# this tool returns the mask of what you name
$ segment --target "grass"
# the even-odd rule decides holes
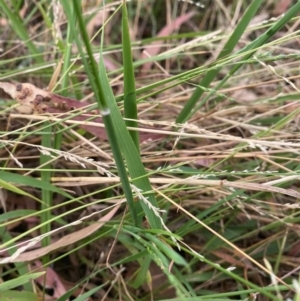
[[[189,1],[105,1],[39,1],[37,6],[32,2],[17,1],[10,3],[0,0],[1,43],[0,82],[29,83],[65,98],[44,115],[18,111],[18,98],[12,99],[0,89],[1,122],[0,135],[0,193],[0,300],[116,300],[299,300],[299,153],[299,106],[298,51],[300,3],[295,1],[286,8],[278,1],[203,1],[205,8]]]

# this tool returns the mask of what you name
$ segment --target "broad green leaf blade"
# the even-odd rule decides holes
[[[176,264],[187,267],[188,265],[188,264],[184,258],[175,251],[174,251],[172,247],[163,242],[156,237],[147,233],[146,232],[145,237],[146,237],[155,244],[156,247],[162,251],[165,255],[176,263]]]
[[[15,219],[21,217],[23,217],[30,214],[34,214],[38,211],[36,210],[23,209],[21,210],[16,210],[8,212],[6,212],[2,214],[0,214],[0,223],[4,222],[11,219]]]
[[[133,288],[137,289],[143,285],[144,282],[145,284],[150,275],[149,273],[150,265],[152,261],[152,259],[147,253],[147,257],[146,255],[141,262],[142,263],[136,275],[135,279],[131,285]]]
[[[0,179],[0,187],[4,188],[8,190],[16,193],[22,195],[27,196],[38,201],[39,203],[40,201],[40,200],[32,195],[24,191],[9,183],[4,181],[5,180]]]
[[[0,223],[4,223],[2,224],[0,224],[0,227],[3,227],[10,223],[11,220],[17,221],[18,220],[33,216],[37,216],[40,215],[40,211],[36,210],[24,209],[20,209],[22,210],[16,210],[7,212],[0,214]],[[61,218],[59,218],[54,215],[50,214],[51,220],[56,218],[56,222],[62,225],[67,225],[67,222],[65,221]]]
[[[72,200],[72,196],[63,190],[49,183],[42,180],[38,180],[32,177],[17,174],[4,171],[0,171],[0,179],[5,180],[5,181],[28,186],[46,190],[60,194]]]
[[[135,82],[134,70],[132,58],[131,46],[129,30],[127,9],[125,0],[123,0],[122,11],[122,39],[123,57],[124,79],[124,114],[126,119],[125,122],[127,127],[138,128],[138,122],[136,121],[138,118],[136,97]],[[139,150],[139,131],[130,131],[130,134],[135,144],[137,149]]]
[[[146,202],[142,200],[139,201],[152,228],[162,228],[161,222],[159,218],[149,206],[157,208],[157,203],[154,194],[149,192],[153,190],[152,188],[141,160],[140,155],[134,144],[123,120],[120,112],[117,106],[105,71],[105,67],[102,55],[99,61],[99,67],[101,79],[101,85],[103,93],[107,97],[108,101],[107,102],[111,117],[114,122],[115,129],[116,135],[122,152],[125,158],[127,165],[127,167],[133,183],[143,194],[147,193],[147,200]],[[149,204],[145,203],[149,201]]]
[[[37,301],[39,300],[38,296],[34,293],[33,292],[23,291],[10,290],[6,291],[0,292],[0,300],[3,301]]]
[[[3,292],[14,288],[20,286],[33,280],[45,274],[45,272],[37,272],[39,273],[34,273],[21,276],[15,279],[14,279],[0,283],[0,292]]]

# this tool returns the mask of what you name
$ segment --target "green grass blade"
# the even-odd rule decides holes
[[[247,27],[250,22],[255,15],[259,7],[261,6],[262,0],[254,0],[248,8],[225,45],[223,49],[219,55],[217,59],[223,58],[231,53],[243,34]],[[204,92],[204,89],[201,87],[207,88],[214,79],[217,74],[221,68],[217,68],[210,71],[206,74],[193,93],[178,116],[176,120],[177,123],[183,123],[191,116],[191,112],[198,101]],[[200,103],[203,104],[203,102]]]
[[[45,274],[45,272],[37,272],[39,273],[34,273],[25,275],[2,283],[0,285],[0,292],[6,291],[16,287],[20,286],[33,280]]]
[[[62,72],[63,76],[61,80],[62,96],[67,96],[66,90],[68,85],[69,77],[70,66],[71,62],[72,44],[74,40],[74,36],[76,33],[76,26],[74,26],[75,22],[75,18],[73,6],[70,7],[71,10],[69,15],[67,33],[66,42],[64,52],[63,67]]]
[[[67,97],[68,88],[68,84],[70,77],[69,73],[70,73],[71,66],[72,44],[74,40],[74,35],[76,35],[75,17],[74,12],[73,6],[70,6],[70,11],[68,21],[67,33],[65,45],[63,47],[63,64],[62,68],[61,87],[61,91],[62,89],[61,95]],[[60,149],[62,141],[62,132],[59,131],[55,136],[54,141],[54,146],[56,149]],[[59,126],[58,126],[60,130],[63,127]]]
[[[133,65],[130,38],[128,22],[128,16],[126,4],[126,1],[124,0],[122,7],[122,39],[123,57],[124,79],[124,114],[125,118],[130,120],[125,120],[127,127],[138,128],[138,122],[136,121],[138,118],[136,97],[134,69]],[[139,150],[139,131],[130,131],[130,134],[135,144],[137,149]]]
[[[237,54],[243,53],[247,53],[245,57],[241,60],[245,61],[249,59],[258,49],[260,47],[266,43],[269,39],[285,25],[297,14],[300,12],[300,2],[298,1],[295,5],[290,8],[277,22],[262,35],[255,40],[251,43],[240,50]],[[221,82],[218,86],[218,87],[223,85],[242,65],[238,64],[236,64],[229,73]]]
[[[102,284],[94,288],[90,289],[90,290],[74,299],[72,300],[77,301],[83,301],[87,300],[90,296],[102,289],[102,287],[106,284]]]
[[[33,214],[37,212],[36,210],[22,209],[21,210],[17,210],[11,211],[4,213],[0,214],[0,223],[5,222],[5,221],[21,217],[23,217],[29,214]]]
[[[35,293],[26,291],[8,290],[9,291],[0,292],[0,300],[3,301],[39,301],[39,296]]]
[[[9,8],[4,0],[0,0],[0,6],[1,8],[7,16],[11,23],[11,25],[19,37],[23,40],[34,57],[38,63],[43,63],[43,59],[40,53],[32,41],[31,41],[29,36],[19,16],[18,12],[12,12]]]
[[[118,139],[116,135],[114,123],[113,118],[109,111],[107,103],[109,101],[107,95],[104,93],[98,70],[93,54],[89,39],[86,31],[85,24],[80,11],[79,3],[74,2],[74,8],[77,18],[81,34],[89,59],[89,64],[87,61],[84,54],[81,43],[77,37],[75,37],[86,71],[95,94],[100,112],[102,112],[102,117],[110,144],[117,168],[122,184],[132,218],[135,224],[137,224],[137,218],[136,207],[127,173],[120,149]],[[112,101],[115,102],[114,98]]]
[[[1,225],[0,230],[0,236],[2,240],[3,244],[4,243],[11,241],[13,237],[11,235],[5,226]],[[22,263],[14,263],[16,269],[19,274],[19,278],[20,277],[27,275],[28,275],[28,267]],[[32,291],[33,290],[32,285],[32,283],[27,282],[23,284],[25,290],[30,291]],[[7,251],[10,256],[14,256],[13,255],[17,250],[17,249],[14,245],[7,250]],[[4,215],[3,213],[1,216]]]
[[[40,161],[41,165],[44,165],[47,170],[41,171],[41,178],[43,182],[50,183],[51,181],[51,164],[47,163],[52,158],[47,155],[41,154]],[[50,214],[52,213],[48,210],[44,210],[40,215],[42,227],[41,228],[41,233],[43,234],[47,233],[51,231],[51,224],[46,222],[51,218]],[[43,202],[41,208],[42,210],[52,207],[52,192],[46,189],[42,189],[42,200]],[[45,134],[42,137],[42,146],[48,148],[52,148],[52,127],[48,127]],[[42,246],[47,246],[51,244],[51,240],[50,236],[46,236],[42,241]],[[51,257],[47,256],[43,259],[44,263],[48,262]],[[45,125],[50,124],[46,120]]]
[[[132,287],[136,289],[140,287],[143,283],[147,281],[147,278],[149,278],[149,271],[150,265],[152,261],[152,259],[147,253],[147,257],[146,255],[141,262],[141,266],[140,269],[139,269],[134,281],[131,284]],[[142,253],[140,250],[139,253]]]
[[[22,195],[27,196],[38,201],[39,201],[38,198],[37,198],[30,194],[7,182],[1,179],[0,180],[0,187],[4,188],[8,190],[17,193],[15,194],[19,194]]]
[[[139,153],[136,148],[131,138],[123,120],[120,112],[117,106],[106,74],[103,70],[105,70],[104,62],[101,56],[100,60],[101,80],[102,89],[104,93],[109,100],[108,102],[109,106],[110,115],[114,121],[114,125],[116,129],[116,133],[119,144],[126,161],[128,170],[130,175],[132,179],[133,184],[143,193],[147,193],[148,202],[153,206],[157,208],[157,203],[155,197],[153,193],[149,193],[152,189],[151,185],[148,178],[147,178],[145,169],[142,163]],[[152,228],[161,228],[161,223],[159,219],[155,214],[144,201],[140,200],[140,203],[145,213]]]
[[[129,173],[135,186],[144,193],[149,193],[152,189],[149,181],[146,176],[146,172],[143,165],[139,154],[130,136],[117,105],[108,80],[102,55],[100,55],[99,64],[99,74],[95,64],[93,55],[78,3],[74,1],[74,6],[79,23],[80,28],[89,59],[90,59],[90,68],[86,68],[91,83],[96,95],[99,107],[102,111],[103,115],[103,119],[107,132],[124,190],[132,217],[136,221],[136,209],[139,205],[139,203],[136,204],[133,200],[131,188],[124,167],[120,150],[124,156],[126,161]],[[161,228],[161,222],[158,216],[154,213],[153,208],[149,209],[149,203],[151,207],[157,207],[156,198],[155,200],[154,194],[149,194],[147,201],[140,201],[144,211],[152,228]],[[82,55],[83,62],[85,60],[84,54]]]
[[[187,267],[188,265],[188,264],[184,258],[175,251],[168,245],[162,241],[158,239],[158,238],[151,234],[145,233],[145,237],[147,237],[149,241],[152,241],[154,245],[176,264]]]
[[[247,53],[242,59],[242,61],[247,61],[258,49],[260,47],[266,43],[268,39],[269,39],[277,32],[298,13],[300,12],[300,2],[298,2],[288,10],[286,14],[281,18],[270,28],[266,32],[244,48],[237,52],[236,54]],[[200,87],[195,90],[195,94],[199,88],[201,90],[198,98],[194,97],[193,106],[191,100],[188,101],[189,105],[189,110],[185,109],[188,103],[184,108],[176,120],[179,123],[183,122],[190,118],[197,110],[199,107],[203,106],[213,93],[213,92],[208,93],[208,94],[192,112],[192,110],[196,103],[202,95],[204,90]],[[223,84],[244,64],[235,64],[231,70],[215,88],[214,91],[216,91],[223,86]],[[202,85],[201,81],[200,86],[206,88],[209,86]],[[189,98],[192,99],[194,94]],[[184,109],[184,114],[182,113]]]
[[[61,189],[56,187],[50,183],[42,180],[38,180],[32,177],[17,174],[4,171],[0,171],[0,178],[5,181],[14,183],[19,184],[26,185],[28,186],[46,190],[58,193],[70,199],[74,198],[72,196]]]

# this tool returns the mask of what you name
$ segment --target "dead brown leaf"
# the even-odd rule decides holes
[[[49,246],[40,248],[32,251],[25,252],[20,254],[16,257],[14,254],[10,257],[3,258],[0,263],[15,262],[26,262],[35,260],[54,251],[71,245],[90,235],[100,228],[115,215],[120,206],[120,204],[113,208],[110,212],[93,224],[84,228],[67,235],[58,240]]]
[[[31,265],[35,272],[46,271],[46,274],[39,277],[35,279],[35,283],[36,282],[41,286],[39,287],[44,287],[48,289],[50,288],[53,289],[53,293],[54,292],[52,297],[58,298],[65,294],[67,291],[56,272],[52,269],[53,268],[48,267],[45,269],[42,264],[41,261],[38,260],[31,264]]]
[[[7,82],[0,82],[0,86],[7,94],[20,103],[19,112],[23,114],[29,114],[33,113],[40,114],[61,114],[59,118],[66,118],[71,111],[78,110],[82,110],[82,114],[69,118],[78,121],[89,121],[92,117],[94,123],[103,124],[102,117],[96,117],[100,115],[99,109],[89,112],[85,109],[90,106],[90,103],[83,101],[80,102],[74,99],[58,95],[41,89],[29,83],[12,84]],[[107,136],[104,128],[101,128],[87,124],[80,124],[79,127],[91,133],[97,137],[102,139],[107,140]],[[140,133],[140,141],[143,142],[150,139],[154,140],[162,137],[162,135],[160,134]]]

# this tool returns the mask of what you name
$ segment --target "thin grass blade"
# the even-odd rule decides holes
[[[240,39],[245,30],[252,19],[255,15],[258,9],[261,5],[263,1],[261,0],[254,0],[250,5],[238,24],[219,55],[217,59],[222,58],[230,54]],[[176,120],[177,123],[183,123],[191,116],[191,112],[198,101],[206,89],[203,88],[208,88],[208,87],[218,73],[221,68],[217,68],[210,71],[206,74],[193,93],[178,116]],[[205,102],[201,102],[202,105]]]
[[[135,81],[134,70],[132,58],[131,45],[128,22],[128,16],[127,12],[126,1],[124,0],[122,7],[122,39],[123,57],[124,79],[124,114],[126,119],[125,122],[127,127],[138,128],[138,123],[136,120],[138,119],[137,108],[136,96]],[[129,131],[130,134],[135,144],[137,149],[139,150],[139,131]]]
[[[243,53],[247,53],[242,59],[242,61],[246,61],[263,45],[277,32],[286,24],[298,13],[300,12],[300,2],[298,2],[289,9],[285,15],[281,18],[270,28],[263,34],[251,43],[236,53],[237,55]],[[193,100],[193,106],[191,100],[188,101],[189,105],[189,112],[186,108],[187,104],[184,108],[181,113],[178,117],[176,121],[179,123],[183,122],[190,118],[199,108],[204,105],[214,92],[211,91],[200,103],[196,108],[193,108],[203,93],[203,91],[198,95],[201,95]],[[214,89],[216,91],[223,86],[226,81],[244,64],[235,64],[230,71]],[[206,89],[208,86],[201,85]],[[194,94],[189,98],[192,99]],[[198,89],[203,90],[201,87]]]
[[[14,13],[13,13],[4,0],[0,0],[0,6],[1,8],[7,16],[10,21],[11,25],[20,38],[24,41],[28,48],[31,53],[34,57],[38,63],[43,63],[43,59],[42,56],[32,41],[31,41],[29,36],[25,28],[26,28],[23,24],[18,14],[18,12]]]

